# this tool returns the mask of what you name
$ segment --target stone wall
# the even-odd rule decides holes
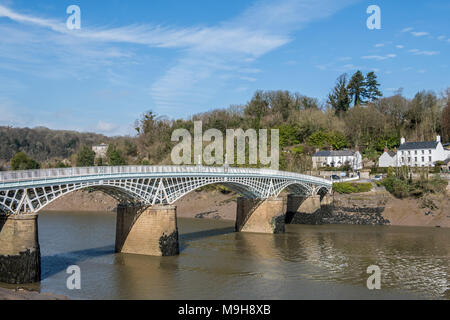
[[[360,195],[342,195],[326,196],[328,199],[322,199],[320,207],[315,207],[314,212],[309,205],[303,211],[301,205],[296,212],[286,212],[287,223],[296,224],[309,224],[313,225],[328,224],[344,224],[367,225],[386,225],[391,224],[389,220],[383,217],[383,212],[385,209],[387,197],[383,195]]]

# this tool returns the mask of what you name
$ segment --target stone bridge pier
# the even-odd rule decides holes
[[[332,203],[332,197],[328,192],[327,194],[308,196],[297,195],[293,194],[289,194],[287,198],[286,221],[287,224],[316,224],[317,216],[325,213]]]
[[[237,201],[236,228],[237,232],[273,233],[285,233],[285,220],[286,204],[283,198],[254,199],[250,199],[239,197]]]
[[[12,284],[20,284],[38,282],[41,278],[41,259],[38,235],[38,214],[26,214],[24,215],[0,215],[0,282]]]
[[[117,208],[116,237],[115,248],[116,252],[146,255],[161,256],[173,256],[179,253],[178,231],[175,206],[167,205],[144,206],[129,204],[119,204]]]

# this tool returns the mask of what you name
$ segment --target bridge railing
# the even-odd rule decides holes
[[[271,176],[280,176],[289,178],[313,181],[320,183],[326,183],[329,181],[322,178],[296,173],[266,169],[239,168],[229,167],[188,166],[110,166],[106,167],[84,167],[64,168],[46,169],[19,171],[10,171],[0,172],[0,183],[42,180],[70,177],[76,177],[106,175],[135,174],[143,173],[149,174],[153,173],[158,174],[168,174],[172,173],[177,174],[206,174],[210,173],[243,174]]]

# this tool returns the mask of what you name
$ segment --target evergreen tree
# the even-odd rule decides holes
[[[365,82],[366,88],[364,96],[366,98],[370,101],[374,101],[379,99],[378,98],[382,96],[382,94],[379,90],[379,88],[380,84],[378,83],[376,74],[372,71],[373,72],[369,72],[366,76],[366,80]]]
[[[76,165],[79,167],[85,167],[94,166],[95,156],[95,152],[89,147],[85,145],[83,146],[82,146],[77,155],[76,160]]]
[[[351,102],[349,94],[347,87],[347,83],[346,74],[343,74],[338,78],[335,86],[332,92],[328,97],[328,102],[334,109],[336,114],[340,114],[347,111]]]
[[[117,149],[114,145],[110,145],[108,148],[107,152],[108,164],[111,166],[120,166],[128,164],[123,156],[121,151]]]
[[[11,160],[11,166],[12,170],[25,170],[38,169],[40,168],[40,164],[33,159],[28,156],[25,152],[17,152]]]
[[[358,105],[365,102],[364,100],[363,100],[366,95],[366,85],[364,76],[360,70],[358,70],[358,71],[354,73],[348,84],[348,88],[350,95],[353,99],[354,105]]]

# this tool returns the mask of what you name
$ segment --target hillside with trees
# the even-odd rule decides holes
[[[41,162],[56,158],[64,159],[69,158],[78,151],[82,145],[91,145],[109,141],[110,139],[103,135],[92,133],[83,133],[72,131],[52,130],[43,127],[31,128],[0,127],[0,160],[5,162],[10,160],[17,152],[24,152],[36,161]]]
[[[136,136],[108,138],[101,135],[66,131],[55,131],[43,128],[30,129],[0,128],[0,159],[10,160],[18,151],[23,151],[32,158],[40,162],[52,159],[69,159],[72,166],[78,165],[171,164],[170,158],[171,150],[175,143],[171,142],[171,134],[175,129],[184,128],[193,133],[194,121],[203,121],[203,132],[211,128],[216,128],[224,133],[227,128],[257,129],[264,128],[278,128],[280,133],[280,145],[283,150],[280,154],[280,169],[301,172],[305,172],[311,169],[311,155],[318,149],[335,149],[358,148],[366,159],[376,160],[385,148],[392,149],[399,146],[401,137],[405,136],[408,141],[434,141],[436,134],[440,134],[445,142],[450,140],[450,87],[446,92],[438,94],[431,91],[420,91],[412,99],[405,98],[400,90],[390,97],[383,97],[376,74],[372,71],[364,75],[360,70],[349,76],[345,74],[338,77],[325,102],[297,93],[279,90],[275,91],[256,91],[250,101],[241,105],[233,105],[225,109],[218,109],[195,115],[188,119],[171,119],[148,110],[135,124]],[[109,146],[106,159],[93,159],[90,146],[105,141]]]

